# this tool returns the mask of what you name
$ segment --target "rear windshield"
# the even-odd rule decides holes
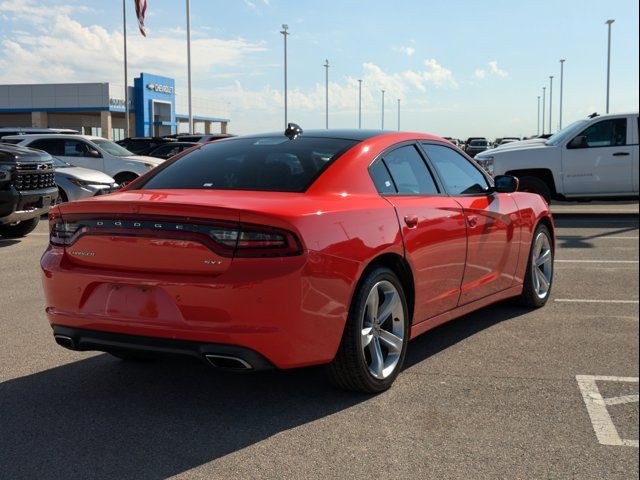
[[[294,140],[281,136],[267,137],[240,138],[207,144],[160,169],[140,188],[144,190],[153,189],[191,189],[246,190],[292,192],[304,192],[329,164],[359,142],[345,139],[300,137]]]

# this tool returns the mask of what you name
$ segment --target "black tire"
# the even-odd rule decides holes
[[[550,296],[553,283],[553,263],[555,252],[555,248],[553,242],[553,238],[548,228],[543,224],[539,224],[536,229],[533,235],[529,254],[529,258],[525,275],[522,294],[516,300],[518,304],[527,308],[531,308],[535,309],[543,307],[547,302]],[[547,294],[542,298],[537,294],[535,286],[534,277],[536,274],[534,266],[534,249],[536,240],[541,233],[545,234],[548,239],[551,251],[551,263],[552,267],[548,290]]]
[[[552,196],[551,190],[547,183],[539,178],[531,176],[526,176],[519,179],[519,191],[526,192],[535,193],[543,197],[547,204],[551,204]]]
[[[138,178],[138,175],[135,174],[130,172],[124,172],[117,174],[114,178],[115,182],[121,187],[123,187],[130,183]]]
[[[68,202],[68,197],[64,190],[62,188],[58,187],[58,191],[59,193],[58,197],[56,201],[56,205],[57,205]]]
[[[405,359],[410,330],[410,320],[405,295],[400,281],[393,271],[385,267],[377,267],[366,273],[360,281],[354,296],[339,348],[334,360],[326,367],[329,379],[336,387],[346,390],[369,393],[376,393],[388,390],[401,370]],[[362,320],[365,313],[367,297],[377,283],[382,281],[386,281],[392,284],[398,292],[404,316],[404,332],[402,346],[398,361],[393,372],[383,379],[375,378],[369,370],[361,342],[362,330]],[[399,321],[391,317],[391,321]]]
[[[28,220],[21,221],[18,223],[12,225],[10,224],[0,226],[0,236],[7,238],[18,238],[23,237],[27,235],[34,230],[39,222],[39,217],[35,217],[35,218]]]

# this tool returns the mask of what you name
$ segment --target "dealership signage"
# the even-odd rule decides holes
[[[164,85],[156,83],[147,83],[146,88],[153,91],[158,93],[162,93],[170,95],[174,93],[174,87],[166,85]]]

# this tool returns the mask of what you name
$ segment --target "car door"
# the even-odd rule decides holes
[[[572,196],[583,196],[592,194],[603,195],[631,194],[633,190],[633,146],[627,140],[632,138],[632,122],[627,121],[625,117],[607,118],[590,125],[578,135],[569,141],[562,149],[563,182],[565,194]],[[580,137],[584,137],[582,143],[575,140]]]
[[[466,231],[461,207],[452,199],[442,193],[416,144],[410,143],[398,146],[386,152],[369,168],[379,192],[394,206],[398,217],[403,238],[406,257],[414,273],[415,299],[414,324],[456,307],[465,263],[466,249]]]
[[[79,139],[64,139],[64,150],[63,154],[60,158],[68,163],[72,165],[102,171],[104,170],[104,160],[102,154],[95,148],[91,145],[83,140]]]
[[[463,305],[510,287],[514,282],[519,254],[520,242],[519,209],[511,194],[495,193],[486,175],[476,164],[453,148],[440,143],[425,142],[421,144],[450,197],[461,206],[466,223],[467,241],[467,251],[466,264],[462,281],[459,305]]]

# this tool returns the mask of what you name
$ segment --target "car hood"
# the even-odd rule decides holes
[[[490,156],[494,154],[534,149],[542,149],[547,148],[546,139],[532,139],[522,141],[514,142],[501,146],[487,150],[481,153],[482,158],[486,156]]]
[[[66,178],[75,178],[75,179],[87,182],[93,182],[103,184],[110,184],[116,182],[113,178],[102,172],[96,170],[79,167],[63,167],[55,170],[56,175],[62,176]]]

